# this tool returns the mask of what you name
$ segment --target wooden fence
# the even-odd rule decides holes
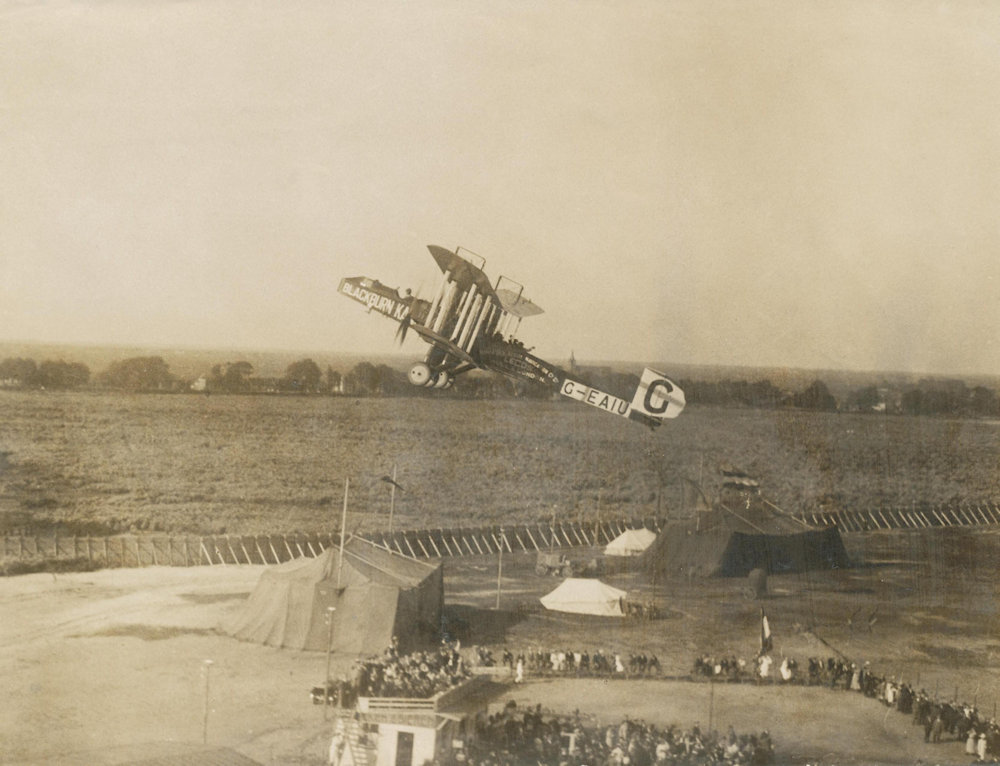
[[[55,536],[51,537],[25,536],[4,537],[0,559],[80,559],[110,567],[276,564],[298,557],[314,557],[330,546],[339,544],[339,534],[328,534],[255,536],[125,535],[106,537]],[[510,552],[605,544],[627,529],[646,526],[658,532],[663,519],[618,519],[594,523],[564,522],[471,528],[456,528],[364,533],[360,535],[389,550],[420,558],[431,558],[497,554],[501,548]]]
[[[273,564],[301,556],[315,556],[339,540],[338,535],[202,536],[158,535],[153,534],[103,537],[60,536],[56,537],[21,536],[4,538],[2,559],[81,559],[113,567]]]
[[[315,557],[325,549],[340,542],[338,533],[254,536],[128,535],[105,537],[54,536],[50,537],[22,536],[4,537],[0,560],[81,559],[108,567],[276,564],[301,556]],[[366,532],[361,535],[388,550],[420,558],[437,558],[492,555],[500,552],[533,552],[547,549],[605,545],[627,529],[646,527],[658,533],[666,521],[661,518],[618,519],[595,522],[561,522],[461,528]],[[834,526],[846,533],[906,528],[912,529],[993,526],[1000,525],[1000,507],[995,502],[946,506],[919,506],[795,514],[798,519],[817,526]]]
[[[995,503],[983,503],[933,506],[927,505],[915,505],[908,507],[880,508],[833,512],[804,513],[797,516],[808,523],[820,526],[835,526],[843,532],[862,532],[889,529],[908,528],[912,529],[975,526],[990,526],[1000,524],[1000,507]]]

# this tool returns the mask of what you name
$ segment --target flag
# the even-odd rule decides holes
[[[760,647],[760,654],[762,655],[772,650],[773,644],[767,616],[766,616],[762,606],[761,609]]]
[[[755,494],[759,492],[759,481],[748,473],[731,465],[726,464],[719,467],[722,478],[722,488]]]
[[[381,481],[385,482],[397,488],[401,491],[403,491],[402,485],[400,485],[389,476],[385,475],[381,477]]]
[[[684,507],[699,511],[704,511],[711,510],[712,505],[700,485],[697,482],[682,476],[683,487]]]

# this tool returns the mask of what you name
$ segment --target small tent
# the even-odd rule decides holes
[[[639,529],[628,529],[608,544],[604,550],[605,555],[612,556],[638,556],[650,546],[656,539],[657,535],[648,529],[641,528]]]
[[[314,558],[297,558],[265,570],[241,612],[223,626],[224,631],[237,638],[277,647],[326,652],[328,645],[338,652],[374,654],[389,646],[395,635],[404,651],[434,640],[439,630],[443,604],[443,580],[441,566],[428,564],[407,556],[395,554],[361,538],[353,537],[345,542],[342,560],[338,546],[332,546]],[[330,606],[334,608],[332,634],[327,617]]]
[[[605,616],[622,616],[624,612],[622,604],[627,593],[595,579],[575,578],[568,578],[554,590],[539,600],[547,610]]]

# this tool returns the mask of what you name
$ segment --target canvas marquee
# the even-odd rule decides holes
[[[656,539],[657,535],[649,529],[641,528],[639,529],[628,529],[608,544],[604,550],[605,555],[614,556],[637,556],[647,549]]]
[[[737,506],[719,502],[709,511],[699,512],[694,520],[674,523],[666,526],[654,543],[640,557],[639,566],[646,571],[665,575],[743,577],[756,568],[770,574],[781,574],[814,570],[846,568],[850,563],[842,538],[835,527],[817,527],[774,510],[765,500],[756,497]]]
[[[326,651],[331,638],[327,609],[334,606],[332,648],[336,651],[374,655],[388,647],[396,635],[404,651],[437,639],[443,605],[443,579],[440,565],[431,565],[409,557],[392,553],[356,536],[345,541],[342,562],[338,547],[328,548],[315,558],[298,558],[265,570],[241,611],[222,627],[226,632],[239,639],[273,646],[303,650]]]
[[[554,590],[540,599],[544,607],[549,610],[574,613],[607,616],[620,616],[624,614],[622,605],[627,593],[595,579],[577,578],[568,578]]]

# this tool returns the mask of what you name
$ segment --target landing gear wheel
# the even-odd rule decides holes
[[[426,363],[418,362],[411,367],[408,373],[408,379],[411,384],[415,386],[426,386],[432,381],[432,373],[430,368]]]
[[[446,372],[438,372],[433,379],[433,387],[439,389],[450,388],[453,381],[452,376]]]

